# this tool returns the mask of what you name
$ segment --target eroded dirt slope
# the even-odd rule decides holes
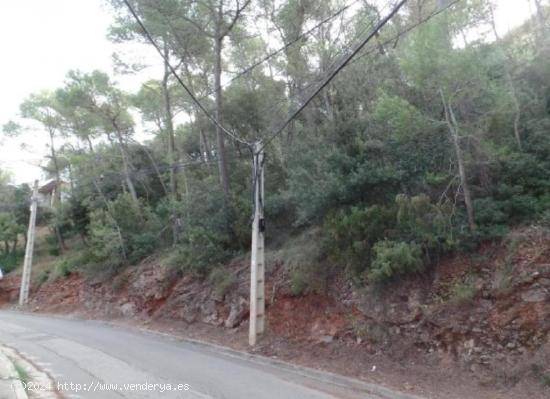
[[[273,261],[267,277],[268,332],[255,351],[270,356],[275,356],[301,364],[330,370],[432,397],[459,398],[550,398],[548,384],[550,368],[550,237],[543,229],[531,228],[518,231],[503,245],[486,245],[473,255],[461,255],[442,260],[430,274],[400,282],[384,289],[358,289],[335,275],[327,292],[297,297],[291,295],[285,265]],[[31,310],[117,320],[220,343],[238,349],[249,350],[246,345],[248,306],[248,268],[246,262],[236,261],[227,266],[233,284],[221,290],[208,280],[179,274],[150,260],[138,266],[128,268],[113,278],[104,281],[87,279],[77,274],[33,289]],[[17,276],[9,276],[1,283],[0,304],[16,303],[19,282]]]

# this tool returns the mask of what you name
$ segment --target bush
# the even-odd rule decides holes
[[[325,246],[334,262],[345,261],[344,266],[353,274],[358,275],[366,269],[370,262],[372,246],[378,241],[388,237],[391,229],[395,227],[395,220],[396,214],[394,209],[374,205],[366,208],[353,207],[349,209],[334,212],[326,218],[324,229],[325,233]]]
[[[308,282],[306,277],[304,271],[300,269],[295,269],[290,272],[290,289],[293,296],[299,296],[304,295],[308,286]]]
[[[531,370],[534,376],[540,383],[543,387],[550,387],[550,371],[546,371],[548,370],[548,366],[542,366],[538,364],[534,364],[531,366]]]
[[[398,208],[397,215],[397,226],[400,239],[406,241],[415,241],[429,257],[431,252],[437,255],[452,249],[456,246],[456,240],[451,221],[453,212],[449,204],[433,204],[430,199],[425,193],[410,197],[404,194],[396,195],[396,203]]]
[[[178,254],[175,260],[180,269],[190,271],[201,276],[205,276],[214,267],[221,265],[230,258],[233,252],[227,249],[224,242],[226,238],[225,235],[199,227],[187,230],[178,250]]]
[[[449,291],[449,300],[452,304],[457,305],[464,305],[472,302],[476,295],[478,291],[475,282],[475,275],[469,274],[463,278],[458,279],[451,287]]]
[[[9,253],[8,255],[4,254],[0,255],[0,267],[4,273],[8,273],[14,270],[19,265],[21,258],[18,254]]]
[[[319,228],[305,230],[302,234],[287,239],[285,246],[276,252],[268,254],[269,264],[283,264],[290,280],[289,287],[292,295],[297,296],[310,293],[321,293],[325,291],[330,277],[334,269],[330,263],[326,262],[326,255],[323,251],[321,243],[323,234]]]
[[[217,297],[222,298],[228,293],[230,289],[236,285],[237,281],[235,275],[228,270],[223,267],[218,267],[213,270],[210,274],[209,279],[210,283],[214,286],[214,292]]]
[[[48,254],[52,256],[57,257],[61,255],[61,250],[60,252],[59,244],[55,235],[56,234],[51,234],[45,237],[47,238],[45,239],[48,250]]]
[[[188,271],[201,276],[206,276],[214,268],[221,265],[237,252],[245,250],[250,244],[250,202],[238,195],[235,187],[233,197],[226,203],[217,181],[211,176],[202,180],[194,180],[192,185],[188,185],[189,189],[182,200],[173,204],[163,204],[166,219],[173,209],[178,209],[178,216],[182,218],[181,229],[177,246],[177,253],[170,262],[174,266],[183,271]]]
[[[49,278],[50,274],[50,270],[46,269],[42,269],[37,276],[36,281],[37,287],[39,287],[45,283]]]
[[[64,258],[60,261],[55,264],[52,275],[53,280],[60,278],[65,278],[69,276],[78,270],[83,268],[91,262],[90,258],[90,254],[87,250],[83,250],[72,256],[68,256]]]
[[[73,265],[66,260],[63,260],[55,265],[54,274],[57,277],[65,278],[69,276],[72,272]]]
[[[153,252],[158,246],[157,240],[161,227],[157,217],[151,212],[150,208],[140,203],[136,204],[128,194],[122,194],[109,203],[109,210],[101,209],[93,211],[90,215],[90,225],[89,229],[90,243],[90,251],[93,257],[92,261],[98,264],[103,264],[106,269],[116,269],[124,264],[137,262]]]
[[[398,276],[419,272],[423,270],[424,266],[421,258],[422,252],[418,244],[412,243],[389,241],[380,241],[373,246],[373,251],[374,257],[367,275],[369,281],[376,283],[384,283]]]

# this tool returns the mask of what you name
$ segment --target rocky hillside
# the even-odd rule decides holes
[[[267,278],[268,333],[255,351],[312,366],[324,368],[365,379],[374,380],[435,397],[509,398],[522,397],[538,398],[548,397],[550,381],[550,234],[540,227],[518,230],[500,245],[485,244],[475,255],[458,255],[445,259],[428,274],[395,283],[393,289],[358,288],[336,276],[326,293],[292,296],[287,269],[282,261],[271,260]],[[236,260],[228,266],[229,273],[221,279],[211,278],[203,279],[181,274],[152,258],[137,266],[129,268],[109,280],[85,278],[78,273],[34,288],[30,305],[32,310],[106,319],[117,319],[219,343],[246,350],[248,303],[248,267],[246,260]],[[9,275],[2,283],[0,300],[6,307],[17,301],[18,277]]]

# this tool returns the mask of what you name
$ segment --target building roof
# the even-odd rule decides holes
[[[38,192],[42,194],[47,194],[52,193],[55,189],[57,185],[57,181],[55,180],[50,180],[50,181],[42,186],[38,189]],[[63,181],[59,181],[60,186],[61,185],[65,183]]]

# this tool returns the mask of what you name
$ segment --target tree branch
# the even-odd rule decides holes
[[[246,0],[242,7],[239,7],[239,0],[236,0],[236,9],[235,14],[230,24],[220,36],[220,40],[221,39],[228,35],[234,27],[237,21],[240,17],[242,13],[251,2],[251,0]]]

